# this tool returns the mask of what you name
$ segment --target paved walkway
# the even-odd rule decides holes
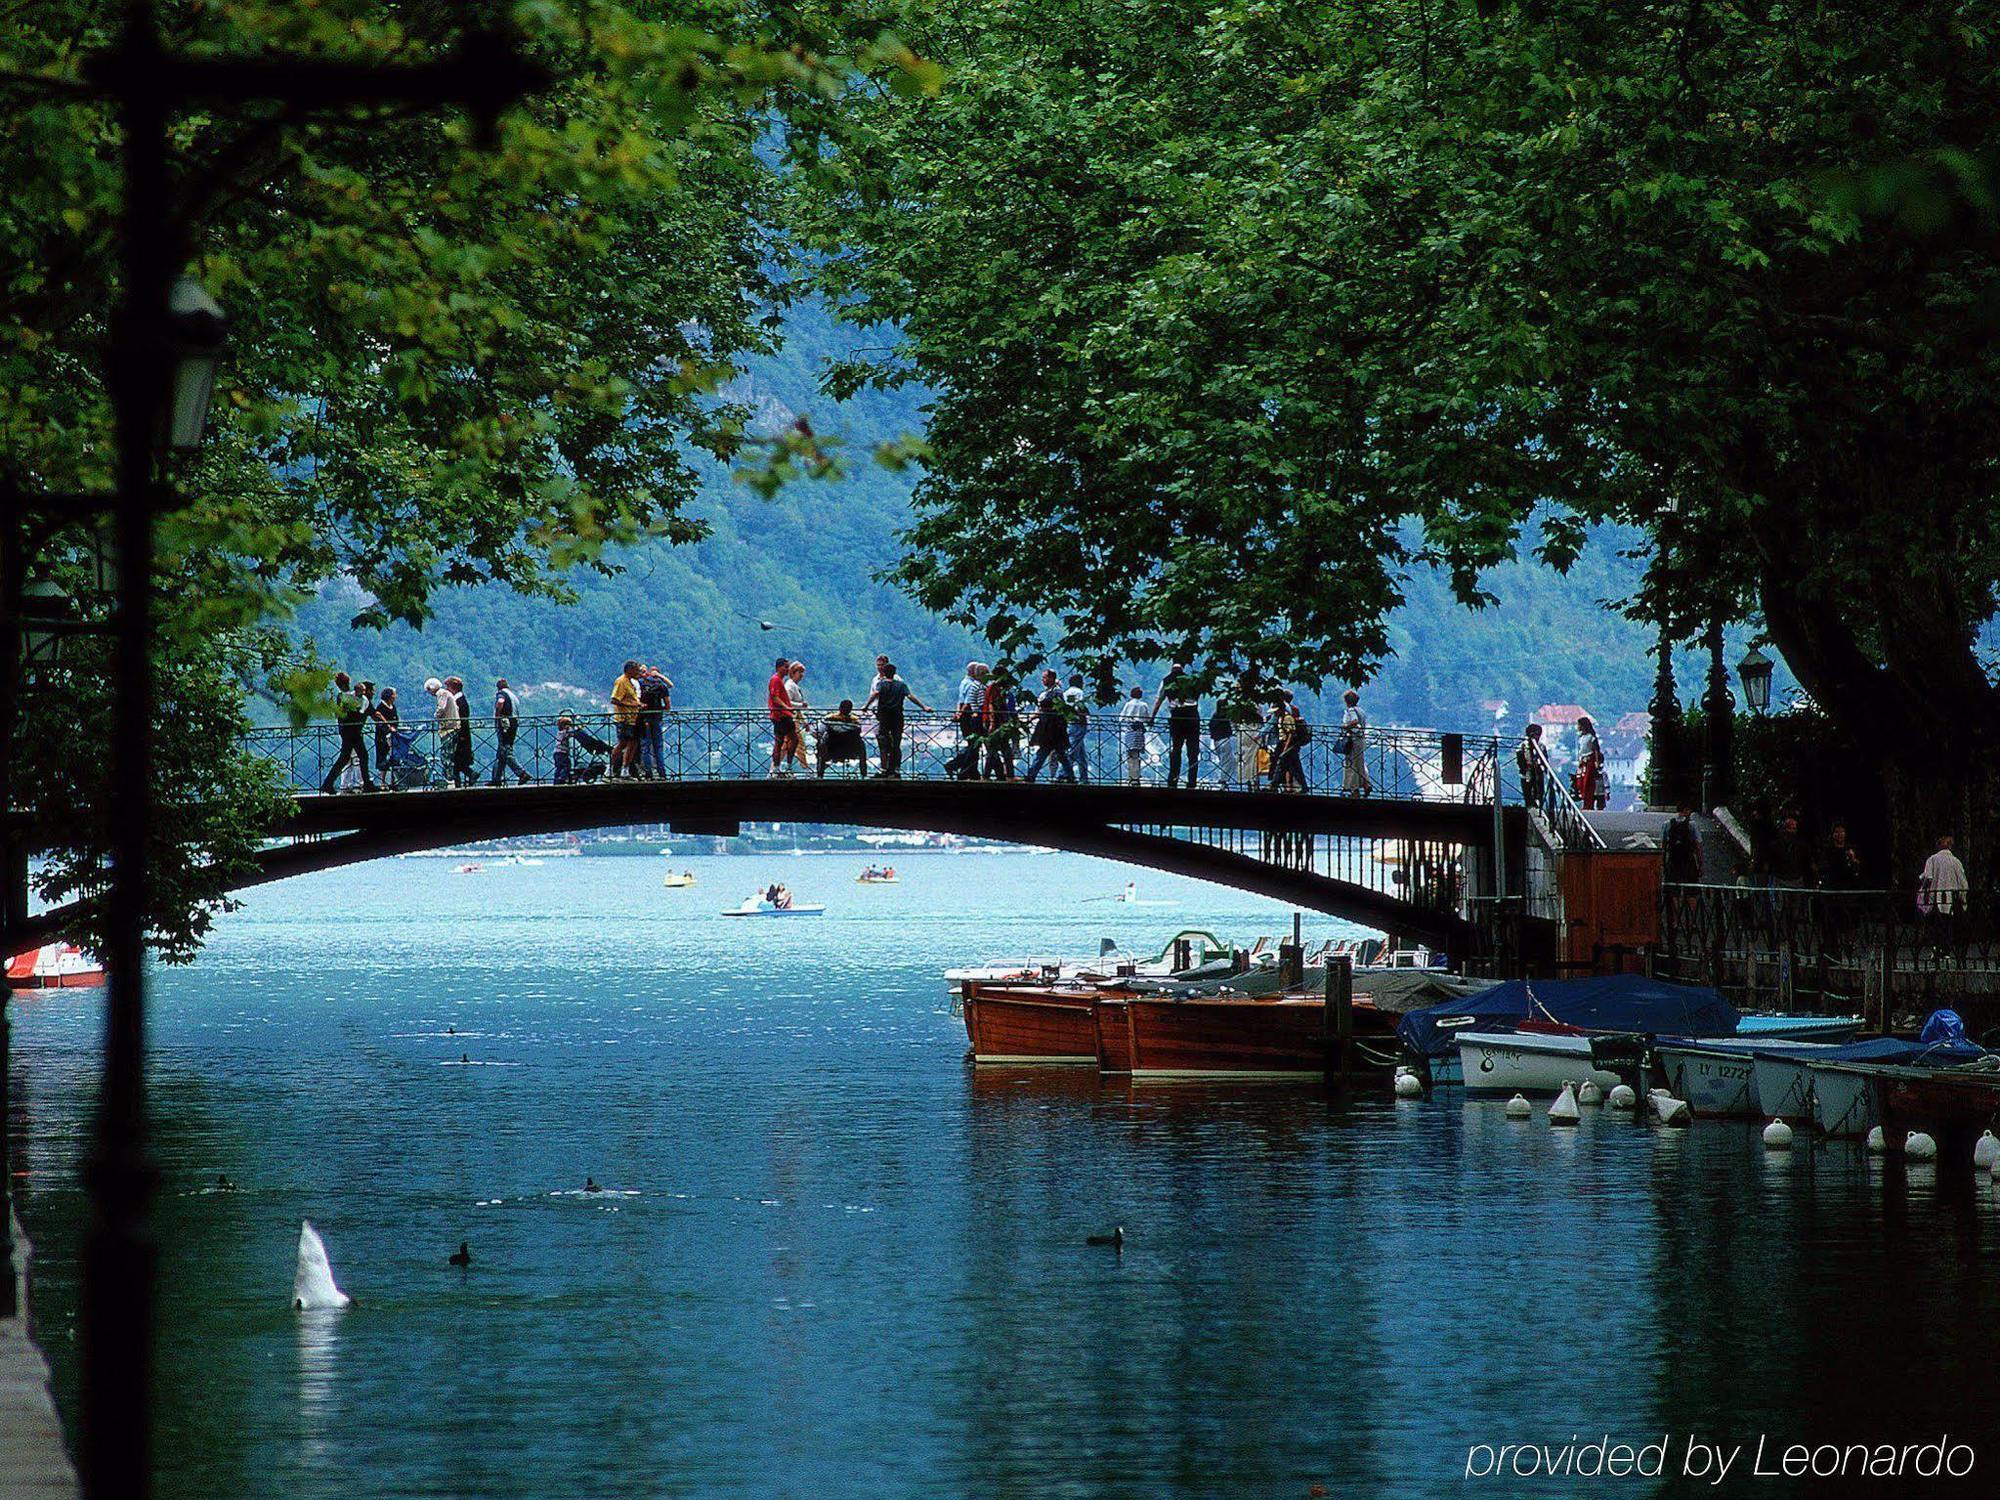
[[[79,1489],[50,1392],[48,1367],[42,1354],[29,1337],[26,1318],[0,1318],[0,1495],[10,1500],[76,1500]],[[14,1224],[18,1306],[25,1307],[29,1248],[25,1237]],[[0,1223],[0,1234],[11,1226]]]

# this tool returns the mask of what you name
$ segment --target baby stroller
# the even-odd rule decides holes
[[[384,776],[385,783],[391,790],[424,786],[429,779],[430,769],[428,758],[415,748],[414,735],[409,731],[399,729],[390,731],[388,763]]]
[[[578,727],[570,732],[566,749],[560,742],[555,757],[554,784],[562,784],[590,782],[603,778],[608,768],[608,757],[612,748],[607,742]]]

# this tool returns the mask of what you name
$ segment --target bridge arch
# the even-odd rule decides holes
[[[277,833],[292,840],[265,850],[252,884],[455,843],[577,832],[598,827],[660,822],[686,834],[734,834],[745,821],[790,821],[953,834],[1034,844],[1222,884],[1458,951],[1468,951],[1478,933],[1459,913],[1430,908],[1354,880],[1269,857],[1264,850],[1299,838],[1360,836],[1460,845],[1492,838],[1492,809],[1444,803],[1402,804],[1310,795],[1254,797],[1228,792],[987,782],[956,784],[839,780],[750,779],[685,782],[601,782],[586,786],[499,788],[307,798]]]

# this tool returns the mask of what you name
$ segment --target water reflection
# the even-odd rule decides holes
[[[339,1354],[342,1327],[349,1313],[336,1309],[295,1311],[298,1431],[301,1456],[311,1467],[333,1461],[332,1441],[341,1427]]]

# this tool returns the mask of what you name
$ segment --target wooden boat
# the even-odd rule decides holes
[[[103,966],[76,946],[63,943],[51,943],[15,956],[8,961],[5,981],[12,989],[89,988],[101,986],[106,978]]]
[[[963,1016],[974,1062],[981,1064],[1098,1064],[1099,1054],[1095,992],[1085,988],[1029,987],[971,981],[961,986]]]
[[[1094,1002],[1093,1011],[1098,1067],[1102,1073],[1125,1075],[1132,1073],[1132,1053],[1129,996],[1119,992],[1100,992]]]
[[[1892,1149],[1898,1148],[1909,1131],[1922,1130],[1935,1137],[1942,1160],[1962,1161],[1968,1158],[1979,1135],[2000,1121],[2000,1072],[1987,1068],[1919,1068],[1879,1065],[1874,1069],[1881,1125]]]
[[[1322,1077],[1327,1067],[1330,1047],[1323,998],[1294,996],[1271,999],[1196,998],[1167,1000],[1135,995],[1124,1002],[1128,1018],[1131,1072],[1135,1079],[1226,1077],[1284,1077],[1306,1079]]]

